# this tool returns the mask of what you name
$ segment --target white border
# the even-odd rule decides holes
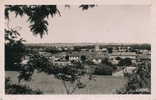
[[[124,4],[129,5],[147,5],[151,4],[151,0],[7,0],[3,1],[3,4],[83,4],[81,3],[85,4],[89,4],[88,3],[92,4],[92,3],[96,4],[109,5],[126,5]]]

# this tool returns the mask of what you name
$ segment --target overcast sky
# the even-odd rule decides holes
[[[27,21],[26,23],[27,17],[24,17],[20,18],[20,17],[16,18],[12,17],[15,15],[11,15],[10,25],[13,27],[17,26],[21,26],[22,28],[19,32],[21,33],[23,38],[29,43],[63,43],[84,42],[92,42],[119,43],[150,43],[149,26],[150,10],[149,6],[102,6],[98,6],[84,11],[76,6],[72,6],[69,8],[64,8],[63,6],[59,6],[60,12],[61,12],[61,16],[57,15],[52,18],[49,18],[48,35],[45,35],[42,40],[39,36],[33,36],[32,33],[29,28],[29,24]]]

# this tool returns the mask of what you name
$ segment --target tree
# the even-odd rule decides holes
[[[30,27],[29,25],[31,31],[32,31],[34,35],[40,35],[41,39],[45,33],[46,35],[48,31],[47,27],[48,25],[47,17],[48,18],[49,16],[53,16],[52,17],[57,14],[61,15],[60,14],[60,13],[56,5],[6,5],[5,11],[5,15],[6,19],[9,19],[9,13],[11,12],[15,12],[17,18],[18,15],[22,17],[23,15],[27,15],[28,16],[28,20],[26,20],[30,23]]]
[[[62,80],[62,84],[63,83],[66,90],[67,94],[71,94],[75,92],[76,90],[76,89],[80,88],[84,88],[86,86],[81,82],[81,78],[86,74],[84,67],[81,63],[73,63],[75,64],[63,66],[59,67],[59,70],[56,66],[55,68],[57,68],[53,71],[55,71],[54,74],[56,78]]]
[[[5,93],[8,94],[41,94],[43,93],[39,90],[33,90],[29,87],[25,85],[23,85],[13,84],[9,77],[7,78],[5,78]]]
[[[87,5],[83,4],[78,7],[82,8],[82,10],[87,10],[88,8],[92,8],[96,6],[93,4]]]
[[[18,81],[20,84],[21,80],[30,81],[35,70],[37,70],[39,72],[44,72],[48,74],[52,73],[52,69],[53,65],[49,60],[48,58],[43,56],[37,52],[35,52],[33,53],[25,55],[29,57],[27,58],[29,58],[27,63],[26,64],[22,64],[21,66],[21,70],[19,72]]]
[[[86,56],[84,55],[83,54],[80,58],[82,62],[85,62],[86,60]]]
[[[103,58],[101,63],[107,65],[112,66],[112,64],[109,60],[108,58],[104,58],[104,60]]]
[[[30,81],[35,70],[37,70],[37,72],[44,72],[49,75],[51,74],[55,76],[55,78],[56,78],[62,81],[63,84],[66,90],[67,94],[71,94],[74,93],[77,88],[81,88],[80,85],[82,85],[81,79],[85,74],[86,73],[85,70],[84,66],[80,63],[79,62],[75,62],[70,65],[59,66],[57,65],[52,65],[54,64],[50,62],[49,59],[44,56],[37,53],[35,54],[29,55],[29,60],[26,64],[21,67],[23,67],[22,69],[24,70],[21,70],[19,76],[18,75],[19,82],[20,84],[21,80]]]
[[[6,45],[5,50],[6,66],[16,65],[15,66],[16,69],[18,64],[20,69],[19,72],[20,73],[18,77],[20,85],[21,80],[30,81],[33,74],[36,69],[39,72],[44,72],[48,74],[54,74],[54,76],[58,79],[62,80],[67,92],[67,94],[70,94],[74,92],[77,88],[81,88],[82,87],[82,83],[80,81],[81,77],[85,74],[84,67],[80,64],[75,64],[64,66],[54,66],[47,58],[43,56],[38,54],[39,53],[34,53],[29,55],[26,53],[24,53],[26,49],[23,43],[24,42],[22,38],[21,37],[18,41],[16,37],[21,35],[15,29],[11,28],[7,29],[6,27],[5,32],[5,38],[6,42],[5,47]],[[56,5],[6,5],[5,8],[5,17],[9,22],[9,15],[12,11],[13,12],[17,15],[14,17],[20,16],[22,16],[21,17],[25,15],[29,17],[28,18],[27,20],[30,24],[29,28],[33,33],[35,35],[40,35],[41,38],[43,38],[43,34],[44,35],[48,33],[48,27],[47,29],[48,23],[48,19],[50,15],[52,17],[57,14],[61,16],[61,15]],[[27,64],[21,64],[21,58],[24,56],[29,56],[29,60],[28,60]],[[93,5],[80,5],[79,7],[83,9],[84,10],[86,10],[91,7],[91,8],[95,6]],[[67,88],[67,83],[68,83],[72,84],[68,87]],[[73,85],[73,87],[71,90],[70,86]],[[8,59],[11,58],[13,59]]]
[[[109,47],[111,48],[106,48],[108,49],[108,53],[112,53],[113,52],[113,48]]]
[[[29,25],[31,31],[32,31],[34,35],[40,35],[41,39],[43,36],[44,35],[48,33],[48,27],[47,29],[48,24],[48,20],[49,16],[53,17],[57,14],[61,16],[61,14],[59,10],[56,5],[6,5],[5,8],[5,18],[8,19],[9,19],[9,16],[10,12],[14,12],[16,14],[16,18],[17,16],[21,16],[21,17],[25,15],[28,16],[28,20],[26,20],[30,23],[30,27]],[[88,8],[92,8],[96,5],[91,4],[89,5],[85,5],[83,4],[78,7],[83,9],[81,10],[87,10]]]
[[[125,86],[125,87],[119,90],[117,90],[117,93],[122,94],[149,94],[151,93],[150,89],[151,91],[151,65],[147,60],[147,62],[145,61],[138,65],[137,69],[132,73],[134,74],[128,75],[128,82]]]
[[[20,36],[20,35],[16,30],[10,29],[5,29],[5,67],[6,65],[5,69],[8,70],[19,70],[20,68],[20,64],[22,59],[21,58],[25,55],[26,51],[26,49],[23,43],[24,41]]]
[[[121,60],[123,58],[119,57],[114,58],[117,60]]]
[[[69,60],[69,55],[66,55],[65,58],[68,62]]]
[[[110,65],[102,64],[96,66],[94,74],[97,75],[112,75],[113,69]]]
[[[118,65],[121,66],[128,66],[132,65],[132,62],[130,58],[124,58],[126,59],[122,59],[120,60]]]

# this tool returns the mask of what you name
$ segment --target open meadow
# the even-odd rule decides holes
[[[87,81],[89,80],[85,77],[81,80],[85,83],[87,83],[87,85],[86,87],[81,89],[77,89],[74,94],[110,94],[114,93],[115,89],[117,89],[121,88],[127,83],[127,79],[126,79],[122,77],[106,76],[100,75],[102,76],[96,76],[96,80]],[[21,84],[25,84],[29,86],[33,89],[39,89],[45,94],[66,94],[66,92],[64,86],[61,81],[53,77],[55,76],[51,75],[48,75],[44,73],[35,73],[32,78],[32,81],[28,82],[21,82]],[[14,71],[6,71],[5,76],[6,77],[10,77],[10,78],[14,84],[18,82],[17,77],[18,73]]]

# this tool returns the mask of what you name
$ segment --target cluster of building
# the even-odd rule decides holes
[[[130,58],[132,62],[133,63],[135,64],[141,62],[143,60],[149,60],[150,62],[151,56],[151,51],[149,50],[136,50],[139,52],[133,52],[131,51],[131,47],[124,46],[120,46],[112,47],[112,52],[110,53],[108,49],[109,48],[100,48],[100,46],[99,45],[95,45],[94,49],[83,49],[79,51],[73,51],[67,52],[65,51],[54,54],[42,51],[43,52],[39,52],[42,54],[47,57],[49,57],[54,64],[63,65],[70,64],[71,61],[80,61],[81,63],[82,59],[81,60],[82,56],[85,56],[86,60],[91,62],[95,64],[97,64],[101,63],[103,59],[108,58],[111,63],[115,65],[117,65],[119,63],[120,59]]]
[[[102,64],[104,59],[107,59],[109,63],[111,63],[112,64],[108,66],[112,66],[113,64],[117,68],[115,72],[112,73],[113,76],[124,76],[124,73],[132,73],[134,69],[138,68],[137,67],[137,64],[139,64],[145,61],[149,63],[151,63],[151,51],[147,49],[141,49],[135,50],[135,52],[131,50],[129,50],[133,48],[124,46],[123,47],[119,46],[113,47],[112,48],[111,52],[109,52],[108,48],[100,48],[100,46],[99,45],[95,45],[94,49],[85,49],[78,51],[72,51],[68,52],[64,51],[58,53],[54,53],[43,51],[44,50],[39,51],[40,55],[42,55],[49,58],[50,61],[55,65],[62,66],[74,64],[72,63],[73,61],[78,62],[82,62],[82,64],[84,59],[86,63],[87,62],[90,62],[85,65],[88,66],[97,66],[101,64]],[[123,66],[119,65],[119,63],[121,60],[122,59],[126,59],[126,58],[130,59],[132,64],[131,65],[127,65]],[[28,62],[29,58],[29,56],[27,56],[23,59],[22,63],[25,64]]]

